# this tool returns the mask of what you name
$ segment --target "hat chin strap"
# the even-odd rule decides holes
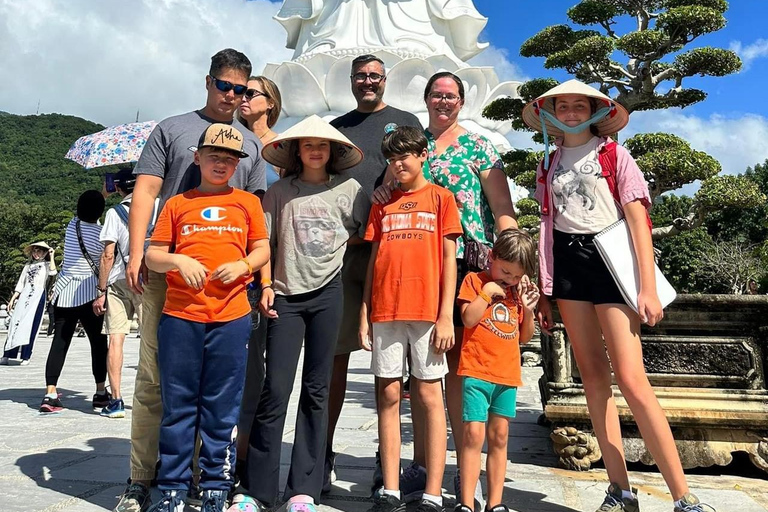
[[[589,126],[605,118],[611,111],[610,107],[604,107],[594,113],[591,118],[586,121],[575,126],[570,126],[557,119],[556,116],[547,111],[542,108],[539,111],[539,117],[542,128],[542,132],[544,140],[544,168],[549,169],[549,141],[546,120],[564,132],[574,134],[580,133],[589,128]]]

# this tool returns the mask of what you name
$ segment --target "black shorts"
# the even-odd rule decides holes
[[[593,234],[571,234],[554,230],[553,237],[554,244],[553,251],[554,266],[553,285],[553,298],[560,299],[590,302],[594,304],[627,304],[595,245]]]

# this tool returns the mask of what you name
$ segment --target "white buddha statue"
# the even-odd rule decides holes
[[[478,36],[488,20],[474,8],[472,0],[285,0],[275,18],[287,31],[287,47],[295,49],[294,60],[302,61],[314,54],[323,53],[339,56],[343,54],[343,50],[354,49],[357,53],[387,50],[403,57],[416,57],[425,58],[435,55],[444,55],[458,64],[481,52],[488,43],[478,43]]]

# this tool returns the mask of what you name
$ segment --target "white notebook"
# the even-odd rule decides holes
[[[594,242],[601,256],[606,264],[628,305],[638,312],[637,298],[639,291],[640,283],[638,266],[629,228],[625,220],[621,219],[594,236]],[[655,269],[657,293],[663,308],[669,305],[676,297],[675,290],[661,272],[658,266],[654,265]]]

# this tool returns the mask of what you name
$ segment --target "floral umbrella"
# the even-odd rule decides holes
[[[134,162],[138,160],[147,139],[157,123],[152,121],[119,125],[107,128],[99,132],[81,137],[72,145],[65,157],[80,164],[86,169],[129,162]]]

